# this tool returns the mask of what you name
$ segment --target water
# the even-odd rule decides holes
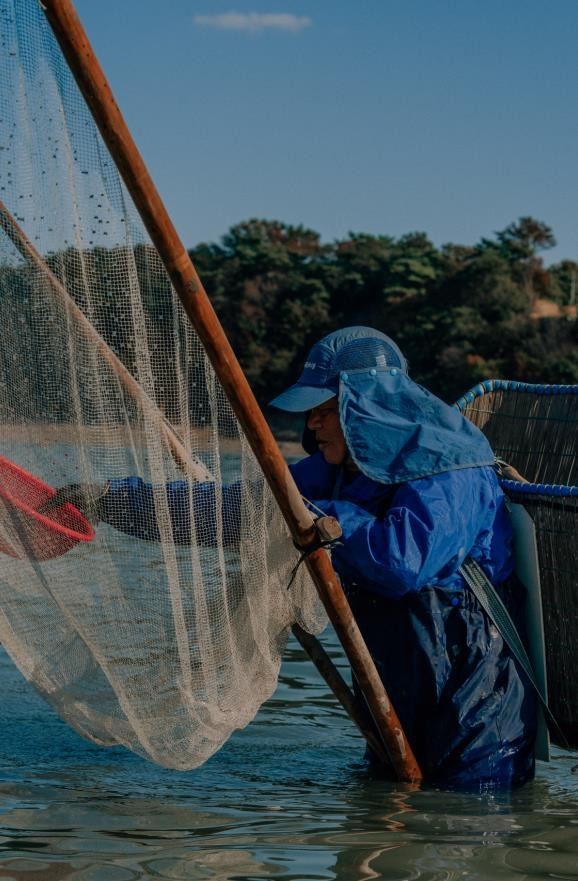
[[[140,879],[247,881],[266,878],[299,881],[372,881],[376,879],[436,881],[578,879],[578,754],[555,750],[551,764],[539,764],[536,781],[508,796],[478,796],[441,792],[371,779],[362,761],[364,743],[297,644],[292,641],[287,649],[277,691],[247,728],[236,733],[220,752],[199,769],[187,773],[164,770],[121,748],[101,748],[83,740],[67,727],[23,679],[0,648],[1,713],[0,738],[0,881],[134,881]],[[322,640],[338,665],[344,667],[342,655],[330,632]],[[73,468],[70,451],[61,457],[63,472]]]
[[[234,735],[221,751],[199,769],[187,773],[164,770],[120,748],[101,748],[83,740],[67,727],[21,677],[4,653],[0,653],[0,680],[2,684],[0,803],[0,878],[21,881],[134,881],[138,879],[213,879],[217,881],[252,881],[258,879],[369,881],[381,878],[414,881],[557,879],[578,879],[578,754],[555,751],[550,765],[540,764],[536,781],[508,796],[450,794],[432,790],[412,791],[409,786],[371,779],[362,761],[363,743],[296,642],[289,643],[277,691],[250,726]],[[335,640],[330,633],[324,640],[336,662],[343,663]]]

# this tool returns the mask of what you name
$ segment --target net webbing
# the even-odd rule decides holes
[[[286,591],[297,556],[269,490],[221,388],[89,114],[36,0],[0,0],[0,199],[6,211],[0,216],[0,456],[54,488],[73,483],[94,484],[131,475],[153,485],[155,541],[139,540],[100,522],[91,541],[75,540],[53,555],[54,536],[23,509],[37,508],[44,490],[26,478],[18,485],[20,508],[14,506],[14,472],[0,466],[0,640],[20,669],[78,732],[102,744],[119,743],[168,767],[193,768],[217,750],[235,729],[246,725],[275,688],[282,651],[294,621],[315,633],[325,622],[304,566]],[[194,514],[186,543],[173,534],[166,484],[183,480],[192,511],[195,484],[214,481],[211,505]],[[229,510],[221,487],[238,483],[238,508]]]
[[[578,485],[578,386],[542,385],[504,380],[486,380],[464,395],[455,405],[487,435],[497,456],[514,466],[525,479],[534,484]]]
[[[576,650],[578,635],[578,409],[578,386],[537,385],[503,380],[487,380],[467,393],[456,405],[486,434],[497,456],[513,466],[528,483],[505,480],[504,485],[508,495],[527,509],[534,522],[539,562],[544,625],[549,704],[568,742],[578,747],[578,654]]]

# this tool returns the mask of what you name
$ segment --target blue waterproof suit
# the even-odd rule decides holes
[[[292,471],[302,492],[326,513],[337,517],[343,529],[343,545],[333,549],[332,558],[359,626],[427,781],[474,790],[487,785],[508,787],[532,778],[536,707],[533,694],[511,654],[456,570],[468,550],[495,584],[519,624],[523,595],[519,583],[511,577],[511,534],[501,491],[492,467],[466,468],[393,486],[384,486],[360,474],[341,484],[333,499],[340,469],[327,465],[319,453],[298,464]]]
[[[454,410],[395,370],[358,370],[341,376],[339,398],[341,422],[351,455],[360,470],[347,477],[342,467],[329,465],[319,452],[290,467],[301,493],[319,509],[338,518],[343,531],[342,543],[332,550],[332,559],[363,635],[427,780],[440,785],[472,789],[513,786],[532,778],[534,771],[533,746],[536,724],[536,703],[532,690],[514,658],[457,571],[468,554],[477,561],[497,588],[518,625],[524,592],[512,573],[512,534],[504,499],[492,466],[493,454],[482,434]],[[136,478],[112,482],[105,500],[104,519],[142,538],[155,538],[151,488]],[[188,541],[189,488],[179,482],[168,486],[176,540]],[[198,512],[211,509],[212,485],[194,487],[193,503]],[[231,509],[239,502],[234,485],[224,490]]]

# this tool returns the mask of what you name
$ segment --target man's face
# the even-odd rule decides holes
[[[329,464],[338,465],[345,463],[348,458],[348,451],[339,418],[337,396],[310,410],[307,420],[307,427],[313,432],[320,451]]]

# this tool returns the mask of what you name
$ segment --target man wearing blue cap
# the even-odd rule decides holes
[[[523,591],[513,573],[512,531],[494,467],[494,454],[482,433],[458,412],[409,379],[405,359],[395,343],[381,332],[365,327],[351,327],[328,335],[312,348],[299,380],[271,403],[279,409],[307,414],[304,444],[310,455],[291,467],[296,483],[313,510],[334,516],[342,526],[342,540],[330,552],[361,631],[427,781],[444,786],[479,790],[514,786],[533,778],[536,703],[532,689],[505,641],[480,606],[459,571],[467,557],[478,562],[519,625]],[[105,494],[93,493],[97,517],[140,538],[158,538],[151,487],[136,478],[111,481]],[[199,517],[205,496],[214,493],[214,484],[197,486],[193,494],[184,482],[167,487],[175,541],[190,541],[190,497]],[[222,490],[232,512],[240,504],[236,484]],[[66,497],[85,508],[77,496]],[[207,505],[207,517],[213,516],[213,505]]]
[[[484,435],[458,412],[409,379],[405,358],[393,341],[380,332],[364,327],[350,327],[325,336],[310,352],[299,380],[271,403],[282,410],[307,413],[304,443],[311,454],[291,468],[297,484],[313,508],[338,519],[343,531],[342,543],[332,549],[332,558],[361,631],[427,781],[464,788],[509,787],[533,778],[536,703],[531,686],[498,631],[486,616],[458,570],[469,555],[481,566],[519,624],[523,594],[513,573],[512,531],[495,471],[493,453]]]

